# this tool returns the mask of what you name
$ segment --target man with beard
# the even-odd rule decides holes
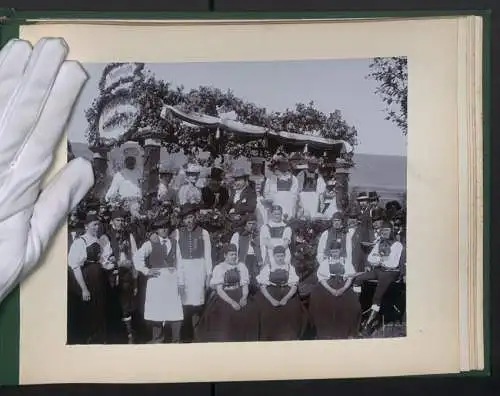
[[[137,245],[134,236],[127,230],[125,221],[126,215],[124,211],[117,209],[112,212],[110,228],[101,240],[103,241],[103,260],[104,266],[108,271],[108,275],[110,280],[111,294],[114,298],[114,302],[120,307],[121,319],[126,331],[129,345],[134,343],[134,337],[132,325],[132,315],[135,309],[135,298],[137,294],[137,272],[133,264],[133,256],[137,250]]]
[[[207,186],[203,187],[201,191],[203,203],[202,208],[206,210],[214,209],[218,210],[222,210],[227,203],[229,197],[229,193],[227,188],[222,185],[223,175],[224,171],[221,169],[216,167],[212,167],[209,182]]]

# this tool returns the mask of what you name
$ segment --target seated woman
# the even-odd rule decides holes
[[[257,341],[258,325],[256,311],[249,305],[248,298],[249,273],[245,264],[238,261],[237,245],[231,244],[224,249],[224,261],[214,267],[209,285],[216,291],[207,303],[204,313],[196,327],[196,342],[220,342]]]
[[[294,269],[289,262],[285,260],[286,249],[282,246],[276,246],[273,250],[274,259],[272,264],[265,265],[257,277],[257,281],[260,286],[260,292],[256,296],[256,307],[258,311],[259,319],[259,340],[264,341],[274,341],[297,340],[302,336],[306,323],[306,313],[297,292],[297,286],[299,279]]]
[[[357,286],[361,286],[365,280],[377,280],[377,285],[372,300],[372,304],[368,320],[364,323],[362,331],[365,336],[371,335],[379,323],[380,317],[379,312],[382,299],[391,284],[399,278],[400,274],[400,262],[403,246],[400,242],[395,240],[393,233],[393,228],[392,224],[388,222],[384,222],[380,228],[380,238],[373,247],[367,259],[368,263],[370,267],[368,271],[356,277],[353,283]]]
[[[316,338],[321,340],[330,339],[344,339],[357,337],[361,315],[361,307],[358,296],[352,289],[352,277],[355,273],[352,263],[342,255],[342,243],[334,239],[323,253],[317,273],[318,283],[311,293],[309,307],[310,316],[316,331]]]

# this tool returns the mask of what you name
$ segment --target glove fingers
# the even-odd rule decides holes
[[[82,200],[94,183],[94,178],[92,166],[88,161],[82,158],[76,158],[68,163],[48,184],[42,192],[35,204],[31,220],[25,259],[25,263],[23,268],[22,277],[27,276],[31,271],[46,248],[51,238],[58,228],[66,219],[70,211]]]
[[[10,40],[4,47],[0,53],[0,120],[2,117],[4,111],[9,100],[13,94],[16,86],[18,85],[24,73],[28,61],[32,51],[32,47],[28,42],[20,40]]]
[[[16,154],[32,131],[44,106],[62,63],[65,59],[68,51],[63,39],[41,39],[35,46],[27,65],[25,73],[12,98],[9,102],[9,107],[0,121],[0,139],[2,143],[2,150],[0,154],[0,170],[5,170],[15,158]]]
[[[39,167],[43,164],[48,157],[52,157],[55,149],[64,131],[65,126],[69,120],[72,110],[84,84],[87,79],[87,75],[81,66],[77,62],[69,61],[65,61],[62,65],[56,79],[41,115],[33,132],[26,142],[16,161],[14,172],[16,180],[23,177],[24,170]]]

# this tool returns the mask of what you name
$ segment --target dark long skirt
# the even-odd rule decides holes
[[[216,292],[215,292],[206,304],[203,314],[195,330],[195,340],[198,342],[232,342],[257,341],[258,337],[258,321],[257,312],[254,307],[250,298],[246,306],[237,311],[232,308],[229,304],[220,298]],[[226,290],[226,292],[234,301],[239,302],[242,296],[242,288],[231,290]]]
[[[259,322],[259,340],[264,341],[276,341],[299,340],[305,329],[307,322],[307,313],[297,293],[291,298],[285,306],[273,307],[260,290],[255,299],[256,308],[258,312]],[[277,301],[281,300],[289,292],[290,287],[267,286],[267,290]]]
[[[316,330],[316,338],[321,340],[336,339],[345,339],[357,336],[361,317],[361,307],[358,296],[351,288],[347,290],[340,296],[336,297],[330,294],[322,285],[318,283],[311,293],[309,304],[309,311],[311,320]],[[340,278],[331,278],[327,283],[335,289],[341,288],[346,282]]]
[[[75,298],[75,294],[79,299],[79,307],[75,307],[78,312],[78,322],[81,326],[81,342],[87,344],[101,344],[106,342],[106,296],[105,291],[106,285],[106,281],[102,267],[98,264],[92,263],[82,267],[82,273],[91,297],[90,301],[83,301],[81,289],[75,279],[74,274],[70,273],[69,286],[70,291],[73,295],[71,299],[74,304]],[[71,320],[75,320],[72,316]]]

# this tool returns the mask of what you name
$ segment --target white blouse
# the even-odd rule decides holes
[[[400,260],[403,249],[403,245],[400,242],[396,241],[391,245],[391,250],[389,256],[382,259],[381,266],[391,269],[397,269],[400,264]],[[367,259],[370,264],[375,265],[380,265],[381,257],[379,251],[380,240],[374,246]]]
[[[248,270],[245,264],[241,263],[235,264],[237,265],[232,265],[226,262],[223,262],[218,264],[214,267],[210,281],[210,285],[213,289],[220,285],[224,284],[224,277],[226,272],[236,267],[238,269],[240,276],[240,286],[248,285],[250,278]]]
[[[94,243],[98,243],[102,247],[97,238],[88,235],[84,235],[76,239],[75,239],[71,245],[68,255],[68,264],[71,269],[76,269],[83,266],[87,258],[87,247]],[[101,257],[102,260],[102,254]]]
[[[319,268],[318,269],[318,277],[321,270],[326,277],[327,276],[326,280],[330,277],[329,266],[329,262],[328,257],[324,255],[325,250],[328,237],[328,229],[321,234],[318,244],[317,249],[317,253],[316,258],[320,266]],[[346,275],[356,273],[352,262],[352,243],[351,245],[353,231],[352,233],[346,236],[346,244],[347,256],[344,260],[344,267]],[[349,249],[348,244],[350,244],[351,248]],[[320,267],[324,265],[323,269]]]

